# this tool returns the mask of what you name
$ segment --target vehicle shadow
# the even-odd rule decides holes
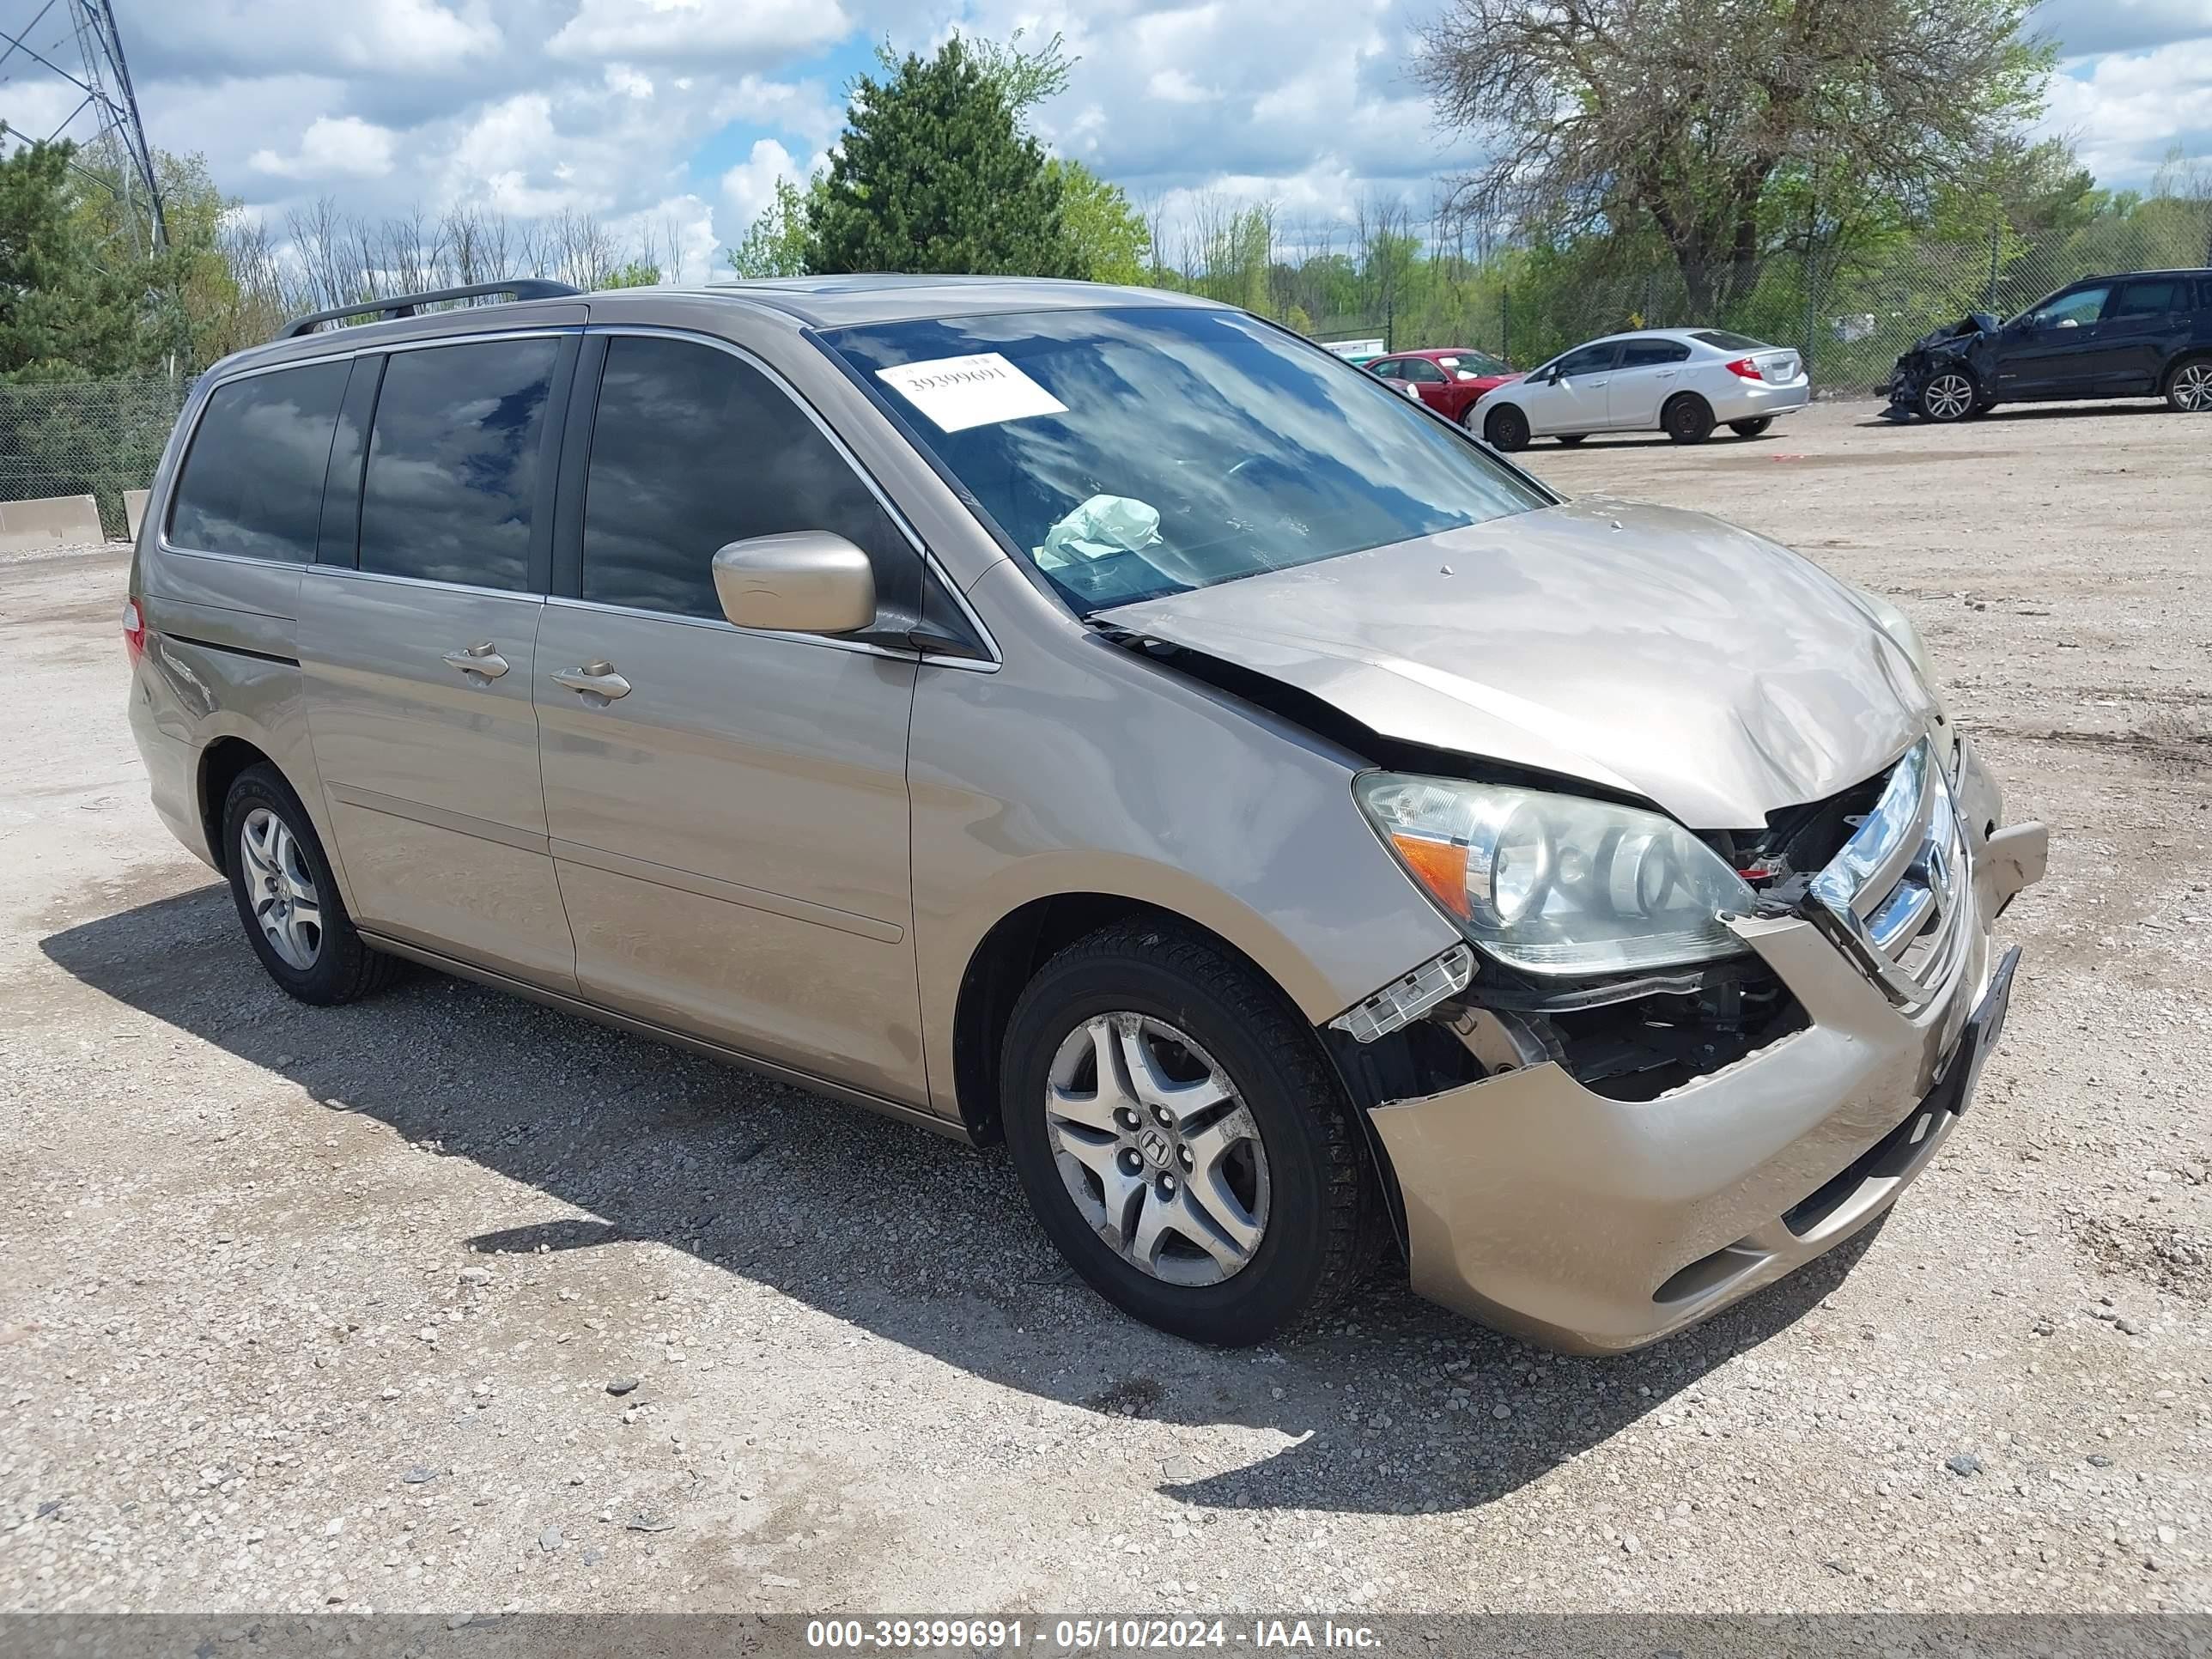
[[[1721,427],[1700,445],[1678,444],[1665,433],[1656,428],[1591,434],[1578,444],[1567,446],[1548,437],[1534,437],[1522,455],[1550,452],[1563,453],[1585,453],[1600,451],[1648,449],[1680,449],[1686,453],[1705,453],[1773,442],[1790,434],[1772,428],[1763,433],[1747,437]]]
[[[1030,1218],[1002,1152],[977,1152],[914,1127],[464,981],[422,971],[371,1002],[324,1011],[295,1005],[270,985],[241,939],[227,890],[215,884],[71,926],[40,941],[47,958],[96,991],[295,1083],[328,1110],[371,1115],[416,1145],[471,1158],[519,1185],[511,1222],[451,1243],[489,1253],[588,1250],[629,1240],[662,1243],[993,1382],[1103,1414],[1273,1429],[1291,1443],[1251,1466],[1207,1477],[1169,1464],[1160,1490],[1195,1505],[1414,1513],[1467,1509],[1509,1493],[1693,1389],[1713,1368],[1805,1316],[1850,1270],[1873,1231],[1695,1330],[1638,1353],[1606,1359],[1567,1358],[1531,1348],[1413,1297],[1399,1266],[1379,1271],[1350,1313],[1311,1333],[1254,1352],[1211,1350],[1158,1334],[1124,1319],[1070,1275]],[[586,1214],[549,1223],[532,1190]]]
[[[2114,419],[2167,415],[2173,413],[2161,398],[2133,400],[2080,402],[2041,402],[2003,404],[1954,425],[1996,426],[2011,422],[2029,422],[2062,419]],[[1856,423],[1865,429],[1924,428],[1929,423],[1916,417],[1900,418],[1877,412]]]

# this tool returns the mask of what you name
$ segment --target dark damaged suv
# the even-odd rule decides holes
[[[2068,285],[2004,324],[1984,312],[1924,337],[1899,359],[1887,392],[1895,413],[1951,422],[1985,410],[2001,402],[2162,396],[2177,411],[2212,412],[2212,270],[2197,269],[2087,278]]]

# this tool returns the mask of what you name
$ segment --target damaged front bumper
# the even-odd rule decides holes
[[[1999,800],[1969,745],[1961,744],[1942,806],[1955,812],[1959,917],[1919,998],[1902,1000],[1822,927],[1804,916],[1737,921],[1734,928],[1796,997],[1807,1018],[1802,1028],[1651,1100],[1614,1099],[1585,1086],[1553,1059],[1423,1097],[1386,1102],[1370,1109],[1401,1192],[1413,1289],[1437,1302],[1560,1351],[1601,1353],[1637,1347],[1698,1322],[1831,1249],[1886,1210],[1930,1161],[1954,1128],[2002,1018],[2015,952],[1993,960],[1990,926],[2014,893],[2042,876],[2047,839],[2040,823],[1996,830]]]

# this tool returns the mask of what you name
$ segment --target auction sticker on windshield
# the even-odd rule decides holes
[[[1001,355],[994,351],[878,368],[877,376],[904,396],[942,430],[948,432],[1036,416],[1066,413],[1066,406]]]

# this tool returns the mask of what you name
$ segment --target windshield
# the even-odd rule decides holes
[[[1512,374],[1512,370],[1504,362],[1482,352],[1462,349],[1438,358],[1439,363],[1457,372],[1480,376]]]
[[[822,336],[896,410],[994,523],[1081,613],[1437,533],[1550,504],[1551,498],[1382,381],[1288,334],[1235,312],[1166,306],[994,315],[842,329]]]
[[[1721,349],[1731,351],[1753,351],[1770,349],[1763,342],[1741,334],[1722,330],[1707,330],[1694,332],[1692,337]]]

